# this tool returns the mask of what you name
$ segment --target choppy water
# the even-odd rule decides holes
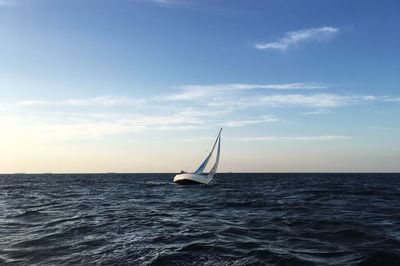
[[[72,265],[291,265],[400,265],[400,174],[221,174],[213,186],[180,186],[172,184],[172,174],[105,174],[71,175],[0,175],[0,264],[23,265]]]

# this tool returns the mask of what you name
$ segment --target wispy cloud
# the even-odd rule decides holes
[[[304,90],[319,89],[323,89],[327,88],[327,85],[322,83],[313,83],[309,82],[307,83],[288,83],[266,84],[255,84],[237,83],[223,84],[201,85],[186,85],[181,87],[181,92],[169,96],[159,97],[160,100],[166,100],[179,101],[192,100],[206,97],[216,95],[223,93],[256,90]]]
[[[385,95],[384,100],[388,102],[393,102],[400,103],[400,97],[392,97],[386,96]]]
[[[177,113],[162,115],[156,115],[138,116],[131,118],[123,119],[116,122],[129,128],[135,128],[136,131],[141,131],[150,129],[157,130],[179,130],[196,129],[207,128],[207,121],[203,118],[199,116],[189,114],[185,114],[185,112],[175,112]]]
[[[309,95],[301,94],[280,94],[278,95],[270,95],[262,97],[260,101],[263,105],[272,106],[289,106],[296,107],[300,106],[309,107],[320,107],[327,108],[348,105],[352,103],[356,103],[362,99],[360,97],[352,96],[347,96],[332,94],[313,94]]]
[[[49,100],[37,99],[23,100],[12,103],[5,103],[0,105],[0,117],[10,115],[15,117],[6,121],[10,127],[14,123],[18,132],[40,132],[45,129],[46,134],[56,137],[67,138],[73,136],[81,138],[88,138],[153,130],[177,130],[206,129],[218,127],[247,127],[270,123],[278,123],[286,120],[285,118],[274,114],[273,110],[278,112],[282,108],[298,108],[301,115],[313,115],[330,113],[332,109],[344,106],[378,102],[386,103],[399,101],[397,96],[353,95],[344,95],[332,93],[321,93],[315,90],[325,89],[330,87],[323,83],[308,82],[304,83],[253,84],[243,83],[228,83],[209,85],[190,85],[182,86],[173,93],[155,97],[138,98],[125,96],[110,95],[87,98],[76,98]],[[269,136],[243,139],[241,141],[260,140],[308,140],[308,137],[296,137],[278,138]],[[338,139],[344,136],[316,136],[309,140],[320,140]]]
[[[273,142],[280,141],[325,141],[344,140],[348,140],[353,138],[351,136],[333,135],[321,135],[319,136],[297,136],[283,137],[271,136],[249,137],[242,137],[234,138],[231,140],[238,141],[242,141],[246,142],[259,141]]]
[[[150,98],[134,98],[123,96],[102,96],[90,98],[74,98],[58,100],[26,100],[18,101],[17,105],[24,107],[64,107],[107,107],[130,106],[150,106],[161,101],[186,101],[198,99],[204,99],[208,105],[216,107],[216,106],[236,104],[243,107],[256,106],[286,106],[297,107],[301,106],[326,108],[379,100],[382,98],[375,96],[350,96],[334,94],[325,94],[319,93],[315,94],[266,94],[258,95],[254,97],[243,95],[239,98],[235,98],[235,92],[257,89],[282,90],[315,89],[325,88],[325,85],[317,85],[297,83],[289,84],[263,85],[235,84],[238,86],[215,86],[217,85],[203,86],[191,85],[183,87],[180,93],[158,97]],[[386,97],[382,100],[395,102],[397,100]],[[208,111],[201,110],[201,114]]]
[[[122,96],[102,96],[98,97],[79,99],[74,98],[61,100],[26,100],[20,101],[16,104],[23,106],[96,106],[109,107],[125,105],[137,105],[142,104],[146,101],[143,99],[133,99],[128,97]]]
[[[115,114],[100,118],[84,114],[78,119],[75,114],[70,116],[66,113],[62,114],[47,114],[44,118],[41,114],[33,113],[21,115],[14,115],[10,117],[0,117],[0,123],[8,129],[17,132],[29,132],[29,135],[40,137],[44,136],[50,140],[91,139],[114,135],[134,133],[142,132],[146,130],[183,130],[207,128],[207,124],[202,119],[193,117],[183,116],[177,113],[168,115],[132,115]],[[0,134],[1,137],[5,133],[3,130]]]
[[[334,135],[320,135],[316,136],[269,136],[247,137],[225,137],[223,141],[238,142],[289,142],[287,141],[294,142],[301,142],[324,141],[330,141],[349,140],[354,138],[352,136]],[[190,138],[181,140],[184,142],[188,142],[211,141],[215,137],[198,137],[196,138]]]
[[[274,42],[269,42],[259,43],[255,44],[255,48],[262,50],[269,49],[280,50],[284,51],[293,46],[301,43],[313,41],[322,41],[330,39],[337,35],[340,31],[339,28],[327,26],[322,27],[305,29],[297,31],[292,31],[288,32],[281,38]]]
[[[198,89],[211,90],[245,90],[262,89],[281,90],[304,89],[323,89],[327,87],[324,83],[302,83],[298,82],[296,83],[288,83],[266,84],[256,84],[236,83],[226,84],[204,85],[191,85],[181,86],[185,90],[194,90]]]
[[[8,107],[11,109],[4,108],[0,110],[0,116],[10,116],[6,121],[0,121],[9,128],[13,128],[19,132],[36,132],[37,137],[42,133],[53,139],[93,138],[119,134],[126,134],[151,130],[171,130],[175,131],[182,130],[205,129],[219,127],[244,127],[250,125],[282,121],[277,116],[271,115],[244,118],[240,115],[235,115],[233,120],[231,112],[223,109],[195,107],[170,106],[167,110],[164,105],[156,105],[146,102],[133,108],[113,108],[132,103],[130,98],[121,97],[122,100],[108,102],[110,98],[97,97],[92,99],[77,100],[41,101],[22,101]],[[82,110],[82,106],[90,106]]]
[[[155,101],[174,102],[183,102],[188,101],[194,104],[204,104],[212,107],[240,109],[244,108],[265,106],[272,107],[295,107],[318,108],[319,112],[313,112],[304,113],[305,115],[320,114],[326,114],[331,111],[325,110],[329,108],[382,101],[391,102],[399,102],[399,97],[380,96],[370,95],[346,95],[340,94],[315,92],[319,90],[329,89],[329,84],[318,82],[296,82],[294,83],[257,84],[245,83],[229,83],[205,85],[187,85],[179,87],[179,92],[154,98]],[[293,91],[299,91],[299,93],[293,93]]]
[[[301,115],[322,115],[333,114],[333,111],[329,110],[328,110],[323,109],[314,111],[306,112],[301,113]]]
[[[282,119],[275,116],[264,116],[257,119],[249,119],[235,120],[231,120],[220,123],[221,126],[226,127],[242,127],[244,126],[257,124],[264,123],[277,122],[282,121]]]
[[[299,108],[312,108],[329,109],[346,106],[382,101],[383,99],[377,96],[349,95],[318,93],[309,94],[304,93],[302,94],[267,94],[250,96],[236,97],[227,94],[224,99],[210,99],[207,103],[209,106],[222,108],[223,106],[232,108],[233,109],[257,108],[264,107],[269,107],[271,108],[276,107]]]

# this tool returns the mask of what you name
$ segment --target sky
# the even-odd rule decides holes
[[[0,0],[0,173],[29,172],[166,172],[193,171],[207,155],[220,128],[224,128],[222,133],[220,171],[225,172],[400,172],[400,33],[400,1],[296,0],[112,0]]]

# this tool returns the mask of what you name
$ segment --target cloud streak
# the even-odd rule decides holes
[[[328,40],[334,37],[339,33],[340,29],[335,27],[323,26],[324,27],[304,29],[297,31],[292,31],[285,33],[285,35],[276,41],[272,42],[256,43],[254,48],[261,50],[271,49],[272,50],[279,50],[284,51],[293,46],[306,42],[319,42],[323,41]]]
[[[84,106],[92,106],[107,107],[111,107],[125,105],[139,105],[144,103],[146,101],[143,99],[135,99],[123,96],[100,96],[98,97],[82,99],[70,98],[72,99],[58,100],[53,101],[47,100],[29,100],[19,101],[17,104],[21,106],[29,107],[29,106],[33,107],[38,106],[71,106],[75,107]]]
[[[88,139],[114,135],[136,133],[150,130],[163,131],[173,131],[207,129],[222,126],[232,128],[243,127],[267,123],[272,123],[282,121],[279,117],[272,115],[266,115],[257,117],[251,116],[247,118],[243,118],[239,115],[232,116],[231,112],[226,110],[195,107],[178,107],[166,109],[162,106],[144,104],[133,108],[116,108],[119,104],[124,105],[131,102],[129,98],[122,97],[123,101],[108,101],[109,98],[98,97],[91,99],[78,100],[42,101],[22,101],[13,106],[9,104],[9,108],[0,109],[1,125],[19,132],[29,132],[38,136],[45,135],[52,139]],[[108,99],[99,101],[97,99]],[[91,108],[81,108],[82,106]]]
[[[208,85],[188,85],[179,87],[180,91],[168,95],[139,98],[111,95],[88,98],[75,98],[52,100],[33,99],[1,104],[0,109],[0,116],[14,116],[6,122],[11,127],[15,126],[17,132],[41,132],[55,137],[66,138],[73,136],[77,138],[88,138],[153,130],[179,130],[208,129],[222,126],[231,128],[248,127],[254,127],[259,125],[286,121],[285,118],[274,114],[271,110],[278,111],[290,108],[299,108],[299,114],[306,115],[324,114],[331,113],[332,109],[347,106],[377,102],[389,104],[398,102],[399,96],[352,95],[344,95],[332,93],[322,93],[318,91],[329,87],[323,83],[293,83],[261,84],[233,83],[228,83]],[[330,135],[310,138],[306,137],[268,137],[245,138],[239,139],[243,141],[257,140],[261,141],[306,140],[328,140],[344,138],[343,136]]]
[[[301,115],[324,115],[333,114],[333,112],[329,110],[328,110],[323,109],[314,111],[306,112],[301,113]]]
[[[385,95],[384,100],[388,102],[393,102],[400,103],[400,97],[390,97],[386,96]]]
[[[322,89],[326,89],[327,85],[320,83],[301,83],[288,83],[266,84],[256,84],[236,83],[224,84],[202,85],[186,85],[181,87],[181,92],[169,96],[159,97],[159,100],[170,101],[184,101],[197,99],[212,96],[219,95],[225,93],[238,92],[242,92],[254,90],[280,90],[284,91],[289,90],[305,90]]]
[[[308,94],[310,93],[296,94],[290,93],[288,94],[267,94],[251,96],[238,97],[234,97],[231,95],[226,95],[223,100],[219,99],[214,100],[210,99],[208,102],[208,106],[221,108],[225,106],[227,108],[229,107],[233,109],[258,108],[264,107],[275,108],[287,107],[288,108],[310,108],[329,109],[346,106],[382,101],[386,101],[388,100],[378,96],[352,95],[346,95],[327,93],[316,93]]]
[[[16,106],[33,108],[38,107],[60,108],[65,107],[87,107],[98,108],[131,107],[156,108],[160,109],[170,107],[175,108],[173,102],[181,102],[192,101],[192,105],[203,105],[222,108],[223,106],[228,107],[238,107],[243,108],[261,106],[279,107],[283,106],[290,107],[306,107],[329,108],[377,101],[390,102],[398,102],[397,97],[365,95],[345,95],[326,93],[289,93],[271,93],[274,91],[309,90],[327,88],[323,85],[300,83],[290,83],[288,84],[264,85],[234,84],[237,86],[221,85],[222,86],[214,85],[205,86],[195,85],[183,86],[181,92],[174,94],[157,97],[143,98],[135,98],[123,96],[114,96],[112,95],[89,98],[74,98],[59,100],[24,100],[16,102]],[[254,96],[244,93],[254,89],[271,90],[271,92],[258,94]],[[201,108],[197,112],[205,113],[210,112]],[[212,110],[213,115],[217,111],[222,113],[222,110]],[[185,108],[183,109],[186,110],[194,110]]]
[[[336,135],[320,135],[316,136],[280,136],[282,137],[276,136],[269,136],[247,137],[224,137],[225,141],[236,142],[302,142],[325,141],[331,141],[350,140],[354,138],[352,136]],[[193,142],[208,141],[213,140],[213,137],[199,137],[195,138],[190,138],[182,140],[184,142]]]
[[[257,119],[237,120],[233,120],[227,121],[220,123],[221,126],[226,127],[242,127],[250,125],[260,124],[262,123],[279,122],[283,120],[275,116],[263,116]]]
[[[297,107],[301,106],[306,107],[319,107],[330,108],[334,107],[347,105],[358,102],[362,99],[356,96],[345,96],[333,94],[313,94],[309,95],[299,94],[287,94],[285,95],[269,95],[261,98],[260,101],[263,105],[270,106],[286,106]]]
[[[306,142],[311,141],[327,141],[344,140],[348,140],[354,138],[350,136],[334,135],[321,135],[319,136],[299,136],[281,137],[271,136],[249,137],[240,137],[232,139],[235,141],[249,142],[258,141],[268,142],[287,141],[302,141]]]

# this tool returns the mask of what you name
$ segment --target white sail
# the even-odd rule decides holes
[[[213,177],[216,173],[218,166],[220,154],[220,147],[221,141],[221,137],[219,136],[217,151],[216,160],[208,175],[208,176]]]
[[[211,151],[204,161],[203,162],[194,173],[195,174],[202,174],[208,163],[215,149],[217,143],[220,139],[220,135],[221,135],[222,128],[221,128],[216,140],[213,146]],[[220,146],[219,144],[218,149],[217,160],[219,160],[219,152]],[[213,168],[213,170],[215,166],[214,164]],[[216,168],[215,169],[216,171]]]

